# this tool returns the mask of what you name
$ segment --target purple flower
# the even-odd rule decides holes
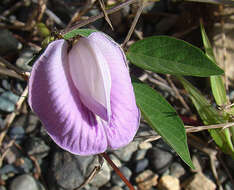
[[[131,81],[126,63],[126,59],[124,54],[120,47],[114,41],[104,34],[100,32],[94,32],[88,37],[80,38],[76,44],[69,51],[68,44],[65,40],[58,40],[50,43],[46,50],[34,64],[29,81],[29,104],[32,109],[38,116],[42,122],[51,138],[62,148],[74,154],[83,155],[90,155],[104,152],[108,149],[116,149],[126,145],[133,140],[139,125],[140,114],[135,102],[135,98]]]

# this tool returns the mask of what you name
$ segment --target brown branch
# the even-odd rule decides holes
[[[185,108],[185,109],[189,111],[191,109],[189,107],[182,96],[180,95],[179,91],[176,87],[171,79],[170,75],[167,75],[167,79],[170,85],[174,91],[177,97],[181,103]]]
[[[114,30],[113,26],[112,25],[111,20],[110,20],[106,11],[105,5],[103,1],[104,0],[98,0],[99,3],[104,15],[104,17],[107,23],[108,23],[112,30]]]
[[[135,190],[135,189],[132,185],[125,177],[119,169],[113,162],[106,153],[103,153],[99,155],[103,156],[106,161],[107,161],[117,174],[124,182],[130,190]]]
[[[104,17],[104,13],[100,13],[99,15],[90,17],[89,19],[82,21],[71,27],[67,29],[61,31],[62,36],[63,35],[73,30],[84,26],[90,23],[94,22],[99,19]],[[108,14],[111,14],[115,12],[116,12],[124,7],[134,3],[138,0],[128,0],[110,9],[106,10],[107,15]]]
[[[79,11],[81,10],[77,10],[73,15],[68,24],[66,28],[68,28],[66,29],[70,28],[73,23],[79,20],[81,16],[82,16],[93,7],[93,6],[96,1],[96,0],[95,1],[87,0],[84,6],[82,7],[84,7],[83,10]]]
[[[27,78],[31,75],[29,74],[31,73],[22,71],[20,69],[10,63],[6,60],[4,58],[0,57],[0,62],[4,64],[7,68],[11,69],[18,74],[23,78]]]
[[[79,190],[86,186],[97,174],[100,170],[103,164],[103,160],[104,161],[102,157],[99,155],[98,159],[99,161],[99,165],[94,167],[94,168],[84,181],[81,185],[78,185],[80,186],[74,189],[75,190]]]
[[[139,2],[139,6],[136,14],[133,21],[129,31],[122,45],[122,48],[124,48],[124,47],[131,37],[132,34],[135,28],[141,14],[143,10],[144,6],[143,2],[140,0]]]
[[[231,123],[219,124],[214,125],[200,126],[185,126],[186,130],[186,133],[200,132],[201,131],[212,129],[219,129],[217,128],[223,129],[228,128],[234,126],[234,122],[229,122]],[[146,142],[151,142],[157,140],[162,137],[159,135],[149,135],[145,136],[136,136],[135,139],[143,139],[145,143]]]

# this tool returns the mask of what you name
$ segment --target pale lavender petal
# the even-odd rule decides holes
[[[101,153],[105,151],[107,147],[107,140],[104,128],[97,120],[94,114],[87,109],[80,101],[79,94],[72,81],[69,71],[69,67],[67,55],[67,44],[63,39],[50,43],[45,51],[35,63],[32,70],[29,82],[29,103],[34,112],[37,114],[44,125],[48,133],[57,144],[64,149],[72,153],[82,155],[88,155]]]
[[[71,76],[75,85],[78,90],[80,94],[81,99],[85,106],[87,106],[91,111],[99,116],[106,121],[110,120],[111,111],[110,106],[111,81],[111,77],[108,65],[106,61],[106,57],[103,56],[98,44],[92,42],[86,38],[80,38],[76,44],[72,48],[68,55]]]
[[[133,89],[128,69],[126,66],[126,59],[124,54],[118,44],[117,44],[112,40],[104,34],[99,32],[93,32],[88,38],[91,42],[89,43],[96,43],[98,46],[102,54],[106,59],[110,69],[112,83],[111,90],[111,111],[112,113],[110,123],[108,127],[105,127],[108,143],[109,148],[114,149],[118,148],[127,144],[132,141],[134,137],[139,126],[140,113],[136,105],[134,92]]]

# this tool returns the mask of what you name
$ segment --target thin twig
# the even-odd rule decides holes
[[[38,0],[38,11],[37,20],[36,18],[37,22],[40,22],[44,14],[46,9],[46,5],[45,0]]]
[[[99,165],[94,167],[94,168],[88,176],[80,186],[74,189],[75,190],[79,190],[86,186],[97,174],[100,170],[102,166],[103,162],[103,158],[100,156],[98,157],[99,161]]]
[[[192,2],[198,2],[203,3],[218,4],[227,4],[234,5],[234,2],[231,0],[187,0],[185,1]]]
[[[8,69],[5,67],[3,67],[0,63],[0,75],[2,75],[16,78],[21,80],[25,80],[23,77],[14,71],[10,69]]]
[[[133,32],[135,28],[141,14],[143,10],[144,6],[143,1],[139,0],[139,6],[136,14],[133,21],[128,33],[122,45],[121,44],[122,48],[124,48],[126,44],[129,40],[130,39]]]
[[[232,107],[233,105],[234,107],[234,103],[233,103],[229,105],[226,105],[224,108],[224,110],[226,110]]]
[[[104,15],[104,17],[107,23],[108,23],[112,30],[114,30],[113,26],[112,25],[111,20],[109,18],[105,8],[105,4],[104,4],[103,0],[98,0],[99,3]]]
[[[170,75],[166,75],[167,77],[167,79],[169,83],[174,91],[177,97],[181,103],[185,108],[185,109],[189,111],[191,109],[189,107],[183,98],[180,94],[178,90],[172,81],[170,77]]]
[[[214,125],[200,126],[185,126],[186,132],[187,133],[199,132],[202,131],[212,129],[219,129],[217,128],[223,129],[228,128],[234,126],[234,122],[229,122],[231,123],[219,124]],[[135,139],[145,139],[144,142],[151,142],[157,140],[162,137],[159,135],[148,135],[146,136],[136,136]]]
[[[66,28],[70,28],[73,23],[79,20],[81,16],[82,16],[93,7],[93,6],[96,1],[97,0],[91,1],[92,0],[87,0],[84,6],[83,5],[83,10],[82,8],[81,12],[79,8],[73,15],[68,24]]]
[[[165,88],[163,89],[171,93],[171,95],[174,95],[174,91],[171,87],[164,83],[156,79],[149,76],[148,79],[149,81],[157,85],[159,85],[163,88]]]
[[[33,156],[31,155],[29,155],[29,157],[34,163],[36,170],[34,174],[34,177],[37,179],[39,179],[41,175],[41,169],[37,159]]]
[[[158,75],[149,71],[145,71],[147,72],[139,78],[139,80],[144,81],[147,79],[152,83],[160,86],[165,90],[169,92],[170,94],[174,95],[174,91],[168,84],[168,82]]]
[[[45,11],[46,15],[52,19],[55,23],[62,27],[65,27],[65,25],[59,17],[53,12],[49,9],[47,8]]]
[[[8,130],[12,123],[14,119],[18,113],[23,103],[27,96],[28,92],[28,85],[24,90],[21,96],[18,101],[17,101],[15,110],[10,114],[6,117],[5,122],[5,126],[3,131],[1,132],[0,137],[0,147],[2,144],[3,140],[6,135]]]
[[[0,62],[1,62],[7,67],[10,69],[11,69],[17,73],[18,74],[22,76],[23,78],[31,76],[30,75],[30,73],[28,72],[24,72],[22,71],[18,68],[10,63],[6,60],[4,58],[0,57]]]
[[[0,158],[0,167],[1,169],[2,165],[3,160],[9,151],[11,146],[14,144],[15,140],[16,139],[12,139],[8,144],[5,149],[5,150],[2,154]]]
[[[82,21],[67,29],[61,31],[62,36],[63,35],[75,29],[82,27],[99,19],[104,17],[104,13],[100,13],[99,15],[90,17],[89,19]],[[116,12],[124,7],[134,3],[138,0],[128,0],[110,9],[106,10],[107,15],[108,14],[111,14],[115,12]]]

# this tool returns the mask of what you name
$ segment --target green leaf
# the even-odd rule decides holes
[[[154,36],[138,41],[131,45],[127,53],[127,58],[134,64],[141,68],[155,72],[160,73],[179,75],[185,75],[205,77],[207,76],[223,74],[223,70],[216,65],[198,48],[182,40],[170,37],[164,36]]]
[[[211,76],[210,79],[212,92],[214,97],[217,104],[217,105],[221,106],[226,104],[227,103],[226,92],[224,85],[224,83],[222,79],[222,76]],[[201,25],[201,31],[203,42],[205,48],[206,54],[215,64],[216,62],[215,58],[214,56],[212,47],[207,35],[204,28],[202,24]]]
[[[224,85],[223,80],[221,76],[211,76],[210,79],[211,87],[213,96],[214,96],[216,104],[220,106],[222,106],[226,104],[227,102],[226,91]]]
[[[189,165],[192,168],[194,168],[193,164],[191,160],[189,152],[187,143],[187,139],[183,123],[176,113],[176,112],[170,104],[159,94],[154,90],[148,86],[140,82],[134,81],[133,85],[136,97],[137,104],[140,109],[142,114],[151,127],[159,134],[160,134],[165,141],[175,150],[185,163]]]
[[[216,109],[212,107],[212,106],[207,100],[200,92],[198,89],[197,89],[189,82],[182,77],[177,77],[181,82],[189,94],[192,101],[199,114],[205,125],[218,124],[225,123],[226,120],[222,117],[221,117]]]
[[[71,38],[76,37],[77,35],[85,37],[88,37],[92,32],[96,32],[98,30],[90,29],[75,29],[63,35],[63,38],[67,40]]]
[[[227,122],[224,116],[220,115],[218,111],[214,108],[212,106],[202,94],[195,87],[182,77],[178,77],[178,78],[184,86],[186,90],[189,94],[192,101],[194,105],[205,125],[219,124]],[[210,133],[212,137],[216,143],[224,152],[234,156],[233,147],[230,136],[229,128],[225,128],[227,129],[213,129],[209,130]]]
[[[201,30],[202,38],[206,54],[215,64],[216,62],[215,58],[211,44],[206,33],[203,25],[201,23]]]

